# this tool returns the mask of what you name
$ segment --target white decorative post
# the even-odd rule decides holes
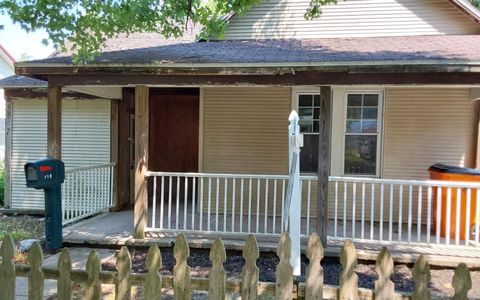
[[[289,232],[291,240],[291,258],[290,262],[293,268],[294,274],[296,276],[301,276],[300,243],[301,206],[300,175],[300,148],[303,147],[303,135],[300,134],[299,119],[297,112],[293,110],[289,117],[289,179],[286,199],[285,204],[284,213],[288,214],[284,219],[284,230]]]

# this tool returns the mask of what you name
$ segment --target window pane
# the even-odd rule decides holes
[[[319,119],[319,117],[320,109],[318,108],[314,108],[314,113],[313,115],[314,119]]]
[[[348,120],[346,129],[347,133],[361,133],[361,121],[352,121]]]
[[[319,135],[304,135],[304,145],[301,149],[300,154],[300,172],[312,172],[316,173],[318,170],[318,151]]]
[[[363,118],[366,119],[377,119],[378,114],[378,110],[377,108],[365,107],[367,108],[363,108]]]
[[[348,97],[348,106],[361,106],[362,104],[362,94],[349,94]]]
[[[345,159],[344,157],[345,166],[344,170],[345,174],[360,175],[376,175],[376,164],[377,142],[377,136],[345,136]]]
[[[368,120],[362,122],[362,132],[365,133],[377,133],[377,121],[375,120]]]
[[[312,105],[312,95],[299,95],[299,106],[304,106],[311,107]]]
[[[361,119],[361,108],[348,108],[347,111],[347,119]]]
[[[378,106],[378,94],[365,94],[364,97],[364,106]]]
[[[319,95],[315,95],[313,96],[314,98],[314,105],[316,106],[320,106],[320,100]]]
[[[315,132],[319,132],[319,120],[313,120],[313,131]]]
[[[313,109],[311,108],[304,108],[300,107],[299,110],[299,115],[300,119],[312,119],[313,117]]]
[[[313,131],[313,126],[312,121],[311,121],[299,120],[300,130],[302,133],[311,132]]]

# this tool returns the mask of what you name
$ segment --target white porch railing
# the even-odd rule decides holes
[[[333,231],[329,228],[329,239],[353,239],[357,241],[368,241],[378,243],[393,243],[480,246],[480,202],[475,206],[475,199],[480,199],[480,184],[471,182],[396,180],[364,178],[330,177],[330,194],[333,198]],[[444,208],[447,213],[443,214]]]
[[[267,235],[281,235],[284,215],[283,211],[288,183],[288,175],[221,174],[191,173],[147,172],[146,176],[151,178],[151,205],[149,211],[149,216],[146,230],[211,232],[224,233],[253,233]],[[309,235],[311,231],[310,224],[310,203],[317,200],[312,195],[313,181],[317,180],[316,176],[302,176],[301,181],[304,188],[305,208],[302,214],[302,235]]]
[[[352,239],[358,242],[388,243],[422,245],[471,246],[480,247],[480,202],[476,205],[476,199],[480,199],[480,183],[468,182],[401,180],[380,179],[356,177],[331,177],[329,188],[329,219],[328,236],[330,240]],[[218,174],[158,172],[148,172],[150,188],[150,205],[147,230],[208,232],[225,233],[252,233],[266,235],[276,235],[281,234],[284,215],[283,211],[288,183],[288,175]],[[309,235],[316,227],[317,176],[301,176],[302,208],[301,235]]]
[[[107,211],[112,206],[113,196],[114,163],[97,165],[72,169],[66,171],[66,176],[64,184],[62,186],[62,224],[65,225],[103,211]]]

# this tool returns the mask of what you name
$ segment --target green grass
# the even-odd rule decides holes
[[[0,215],[0,240],[2,240],[5,235],[9,234],[13,238],[15,242],[25,239],[38,239],[44,236],[44,223],[42,219],[36,217],[24,216],[12,216]]]

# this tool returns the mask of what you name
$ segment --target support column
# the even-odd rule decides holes
[[[324,247],[328,247],[327,246],[328,207],[328,185],[329,183],[328,178],[330,173],[331,145],[332,117],[332,92],[330,86],[321,86],[320,91],[319,142],[318,171],[317,216],[317,230]]]
[[[47,157],[52,158],[61,159],[61,134],[62,112],[62,105],[61,100],[62,94],[61,85],[50,85],[49,83],[48,87],[47,120]]]
[[[149,129],[149,88],[146,86],[135,86],[135,161],[134,212],[134,222],[135,238],[142,239],[145,237],[145,227],[147,223],[148,197],[148,191],[147,182],[145,175],[148,170]]]

